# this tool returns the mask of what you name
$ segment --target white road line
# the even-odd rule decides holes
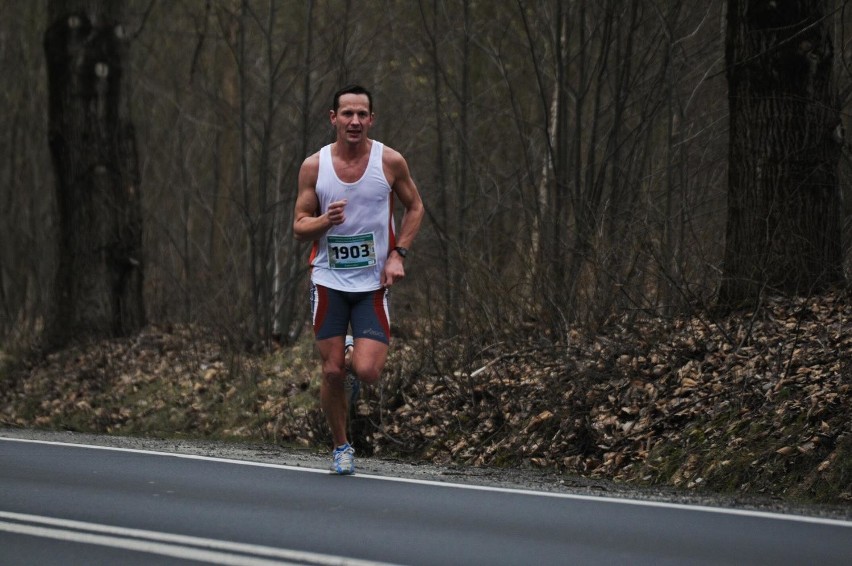
[[[646,507],[694,511],[737,516],[852,528],[852,521],[799,515],[750,510],[624,498],[540,491],[479,485],[472,485],[420,479],[373,475],[357,473],[349,479],[367,479],[479,491],[574,500]],[[23,439],[0,436],[0,440],[51,445],[172,457],[176,458],[207,461],[301,472],[330,474],[329,470],[207,456],[117,447],[39,440]]]
[[[77,543],[89,544],[205,562],[218,565],[253,566],[310,565],[319,566],[391,566],[384,563],[258,545],[239,543],[182,535],[32,515],[0,511],[0,527],[0,531]]]
[[[174,545],[84,533],[41,527],[0,522],[0,530],[16,534],[33,536],[69,542],[96,545],[177,558],[187,560],[201,561],[216,565],[239,566],[270,566],[295,565],[295,563],[261,559],[193,548],[188,548]]]

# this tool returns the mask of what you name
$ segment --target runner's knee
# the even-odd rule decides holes
[[[342,384],[344,380],[346,372],[343,365],[334,363],[327,363],[323,365],[323,371],[322,373],[324,381],[330,384]]]
[[[369,367],[360,367],[356,366],[354,369],[357,376],[360,381],[367,384],[373,384],[379,381],[381,372],[381,370],[377,368],[368,366]]]

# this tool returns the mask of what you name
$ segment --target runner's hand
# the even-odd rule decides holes
[[[381,277],[381,283],[382,287],[390,287],[395,283],[401,280],[405,277],[404,265],[402,259],[396,254],[391,254],[386,261]]]
[[[347,203],[346,199],[330,203],[326,212],[326,215],[331,225],[341,225],[345,220],[344,209]]]

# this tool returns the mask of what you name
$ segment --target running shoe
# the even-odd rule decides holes
[[[349,475],[355,473],[354,457],[355,449],[348,443],[334,449],[333,454],[333,458],[332,471],[340,475]]]

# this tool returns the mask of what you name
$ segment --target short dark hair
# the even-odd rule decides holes
[[[333,111],[337,113],[340,103],[340,97],[345,94],[349,94],[366,95],[368,98],[369,106],[369,110],[372,114],[373,108],[373,101],[371,92],[362,86],[355,84],[351,84],[341,88],[335,92],[333,99]]]

